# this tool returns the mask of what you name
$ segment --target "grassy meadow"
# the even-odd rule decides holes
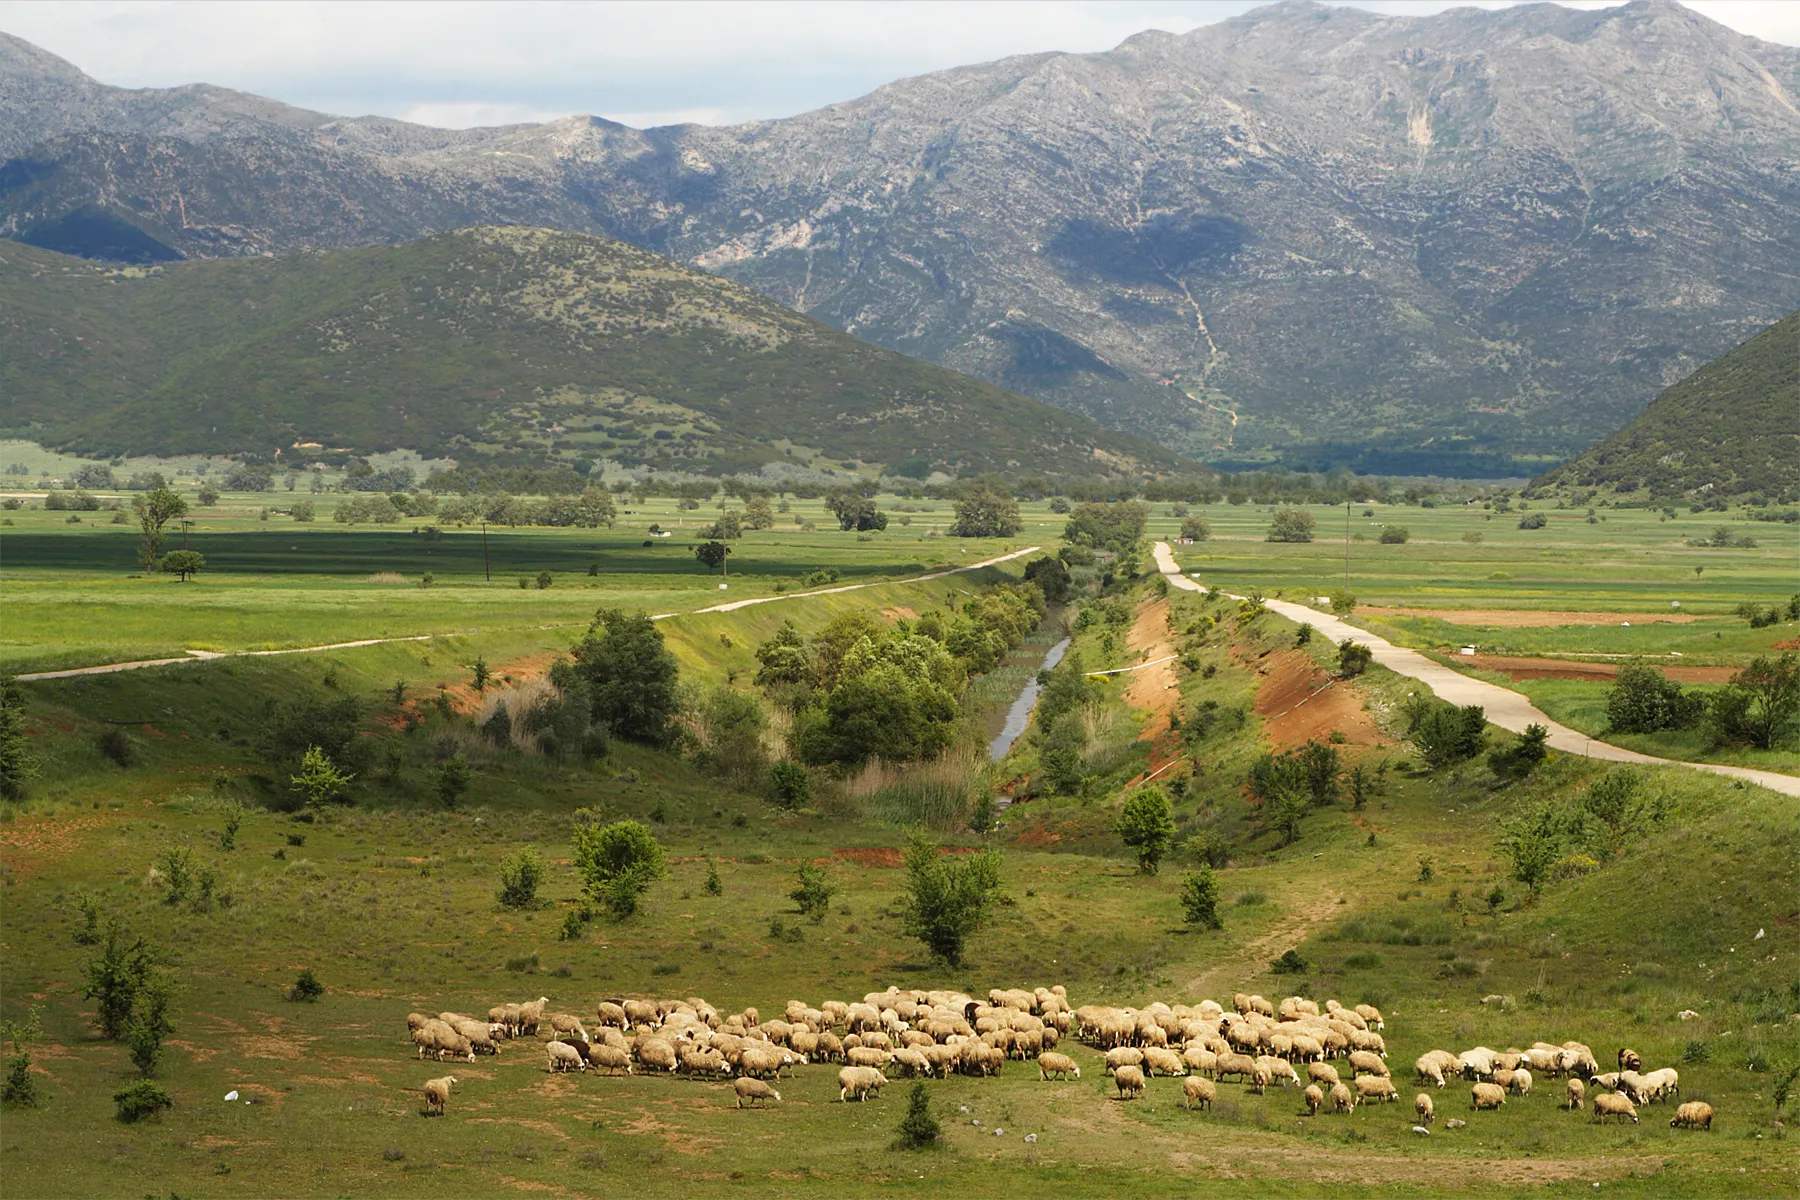
[[[469,664],[485,658],[500,689],[525,684],[605,605],[679,614],[659,624],[689,686],[750,688],[756,646],[788,618],[810,632],[843,611],[908,619],[1017,574],[1023,561],[921,583],[906,577],[1058,539],[1063,519],[1035,502],[1015,539],[950,540],[948,502],[883,500],[895,523],[878,535],[840,533],[807,501],[736,545],[728,592],[693,559],[687,529],[712,515],[653,500],[601,531],[489,530],[490,584],[472,532],[341,526],[258,514],[276,496],[227,496],[189,535],[209,565],[191,584],[136,572],[131,529],[29,509],[5,512],[0,667],[16,672],[172,655],[430,634],[427,640],[21,684],[41,775],[25,802],[0,806],[0,1014],[43,1013],[33,1069],[46,1103],[0,1114],[0,1171],[7,1194],[107,1196],[872,1194],[935,1184],[980,1195],[1792,1195],[1795,1157],[1774,1088],[1800,1054],[1800,815],[1789,798],[1671,766],[1643,775],[1657,812],[1612,855],[1572,867],[1534,897],[1507,876],[1501,826],[1539,803],[1574,808],[1604,767],[1564,755],[1508,787],[1481,763],[1426,773],[1397,721],[1408,682],[1379,669],[1327,692],[1331,745],[1378,781],[1366,804],[1315,808],[1285,846],[1243,790],[1249,765],[1313,709],[1270,709],[1268,689],[1317,686],[1331,647],[1295,647],[1295,626],[1141,580],[1063,607],[1000,668],[970,684],[956,753],[909,772],[818,775],[813,801],[792,813],[695,759],[624,744],[584,766],[481,743],[468,722]],[[1298,994],[1382,1006],[1399,1104],[1307,1118],[1297,1090],[1221,1084],[1215,1112],[1183,1111],[1179,1080],[1153,1079],[1143,1100],[1117,1101],[1097,1050],[1070,1041],[1083,1078],[1044,1084],[1030,1064],[927,1084],[946,1144],[926,1153],[891,1148],[911,1083],[897,1080],[869,1104],[838,1104],[834,1065],[800,1066],[768,1111],[737,1110],[729,1085],[680,1079],[546,1075],[539,1042],[517,1041],[471,1065],[417,1062],[405,1015],[550,996],[553,1008],[588,1016],[603,997],[704,996],[723,1011],[908,989],[1053,985],[1079,1006]],[[1352,518],[1351,589],[1364,607],[1643,613],[1680,599],[1691,625],[1477,628],[1423,616],[1358,617],[1399,642],[1520,654],[1668,654],[1727,667],[1796,634],[1791,625],[1750,631],[1732,608],[1786,599],[1800,530],[1749,524],[1756,550],[1690,550],[1716,515],[1555,514],[1546,530],[1518,530],[1516,514],[1378,506]],[[1605,1065],[1628,1044],[1720,1113],[1710,1134],[1670,1129],[1671,1104],[1647,1105],[1641,1125],[1599,1125],[1563,1109],[1554,1078],[1495,1113],[1470,1113],[1467,1084],[1432,1091],[1439,1115],[1428,1137],[1413,1133],[1411,1062],[1426,1049],[1525,1044],[1585,1040]],[[82,897],[165,950],[180,985],[160,1078],[176,1107],[138,1125],[115,1121],[112,1094],[137,1076],[121,1045],[98,1037],[83,992]],[[1079,788],[1062,796],[1031,784],[1041,748],[1030,734],[993,767],[973,754],[1047,646],[1068,632],[1089,671],[1179,655],[1164,684],[1132,672],[1095,681]],[[351,805],[306,822],[264,806],[283,786],[257,748],[265,713],[295,695],[358,697],[370,752]],[[898,848],[916,824],[953,846],[1000,849],[1006,897],[955,969],[933,960],[900,926]],[[1342,582],[1341,509],[1316,508],[1320,541],[1266,544],[1267,510],[1212,505],[1210,541],[1180,549],[1183,566],[1230,590],[1320,596]],[[558,936],[580,899],[569,830],[579,807],[648,822],[671,859],[638,916]],[[1206,832],[1226,843],[1221,931],[1197,933],[1181,919],[1182,853],[1143,876],[1111,827],[1127,788],[1150,771],[1170,787],[1179,839]],[[166,851],[186,848],[230,904],[170,904],[152,868]],[[550,861],[538,908],[496,902],[500,860],[529,844]],[[693,609],[787,589],[826,565],[871,589],[708,614]],[[823,863],[840,891],[816,923],[786,896],[806,861]],[[476,777],[460,807],[444,810],[430,774],[450,746],[469,753]],[[1017,798],[990,834],[968,828],[967,804],[998,785]],[[423,1118],[419,1084],[444,1073],[460,1079],[443,1119]],[[304,968],[327,988],[313,1004],[286,998]],[[1408,526],[1406,545],[1378,545],[1374,520]],[[1150,536],[1172,537],[1181,520],[1154,504]],[[132,746],[123,767],[99,745],[116,728]],[[250,806],[230,850],[220,832],[236,803]],[[1272,963],[1292,949],[1304,968],[1278,975]],[[644,548],[653,521],[677,536]]]

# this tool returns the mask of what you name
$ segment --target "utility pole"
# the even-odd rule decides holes
[[[482,537],[484,568],[484,574],[488,582],[491,582],[491,570],[489,566],[488,544],[487,537],[487,525],[485,521],[482,524]]]
[[[190,520],[182,519],[181,522],[183,533],[183,550],[185,551],[189,548],[188,543],[188,536],[192,523]]]
[[[1343,592],[1347,602],[1349,597],[1350,567],[1350,529],[1351,501],[1347,494],[1345,502],[1346,514],[1346,529],[1344,547],[1344,575]]]

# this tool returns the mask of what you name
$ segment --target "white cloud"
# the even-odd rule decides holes
[[[379,113],[452,126],[530,120],[553,114],[594,113],[641,126],[691,120],[721,123],[786,115],[860,95],[899,77],[1023,53],[1104,50],[1149,27],[1181,32],[1255,8],[1253,0],[958,0],[868,0],[828,3],[797,0],[579,3],[557,0],[505,4],[463,0],[194,3],[187,0],[65,0],[59,3],[0,0],[0,27],[67,58],[99,80],[126,86],[167,86],[203,80],[334,113]],[[1770,0],[1695,0],[1693,7],[1713,19],[1768,40],[1800,44],[1800,4]],[[1355,0],[1362,7],[1421,15],[1451,7],[1454,0]]]

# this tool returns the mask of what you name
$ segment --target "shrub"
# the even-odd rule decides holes
[[[29,748],[29,741],[24,726],[25,704],[22,692],[9,675],[0,678],[0,799],[17,800],[24,798],[27,785],[39,772],[39,761]]]
[[[920,833],[914,833],[903,856],[907,877],[900,906],[905,932],[922,940],[932,952],[952,966],[960,966],[966,939],[981,928],[991,907],[1001,896],[999,852],[990,850],[969,855],[941,856],[937,845]]]
[[[602,826],[595,824],[593,810],[580,809],[572,836],[575,864],[589,896],[604,907],[618,920],[636,913],[642,895],[652,883],[666,875],[666,854],[649,829],[638,821],[626,820]]]
[[[120,1122],[133,1123],[148,1118],[173,1107],[173,1101],[166,1091],[148,1080],[140,1080],[126,1086],[113,1095],[117,1110],[116,1117]]]
[[[136,745],[122,727],[113,726],[100,734],[96,740],[97,747],[103,756],[121,768],[129,768],[137,762],[138,755]]]
[[[1679,685],[1668,680],[1661,670],[1647,665],[1631,664],[1620,668],[1606,699],[1607,716],[1612,730],[1623,733],[1645,733],[1689,727],[1697,723],[1704,710],[1704,702],[1699,696],[1684,692]]]
[[[1295,646],[1300,647],[1309,644],[1315,631],[1314,627],[1309,623],[1301,623],[1296,631],[1295,640]]]
[[[809,862],[802,862],[796,872],[796,887],[787,894],[794,901],[802,914],[809,917],[814,923],[820,922],[829,911],[832,898],[840,889],[830,881],[824,866]]]
[[[1410,533],[1406,527],[1395,525],[1386,525],[1382,530],[1378,538],[1379,544],[1405,544],[1409,539]]]
[[[1155,784],[1136,789],[1126,800],[1115,823],[1115,828],[1124,843],[1135,851],[1140,873],[1155,874],[1173,843],[1176,828],[1171,807],[1163,790]]]
[[[165,974],[150,975],[138,990],[131,1017],[125,1029],[125,1039],[131,1060],[145,1077],[153,1075],[159,1063],[161,1046],[167,1034],[174,1030],[167,1011],[175,993],[173,983]]]
[[[326,989],[318,979],[313,969],[309,967],[300,972],[288,993],[288,1000],[296,1002],[315,1002],[325,994]]]
[[[1313,541],[1315,521],[1311,514],[1301,509],[1286,507],[1276,512],[1270,523],[1266,537],[1269,542],[1305,543]]]
[[[1289,949],[1271,963],[1270,970],[1276,974],[1302,974],[1308,970],[1310,964],[1298,954],[1297,950]]]
[[[235,849],[235,840],[247,811],[241,803],[234,802],[224,811],[224,824],[221,831],[219,847],[222,851],[231,851]]]
[[[472,784],[474,772],[465,755],[459,750],[438,767],[436,774],[436,789],[441,803],[448,809],[453,809]]]
[[[545,861],[534,846],[525,846],[503,860],[500,867],[500,885],[496,897],[501,905],[519,909],[535,907],[537,903],[537,892],[546,872]]]
[[[722,878],[718,869],[716,862],[709,861],[707,874],[702,886],[702,890],[705,895],[717,897],[722,895]]]
[[[34,1108],[42,1102],[42,1095],[32,1071],[31,1046],[41,1034],[41,1008],[32,1006],[23,1021],[7,1020],[0,1027],[0,1036],[12,1043],[12,1052],[7,1061],[6,1077],[0,1083],[0,1105],[11,1108]]]
[[[1346,638],[1338,647],[1338,665],[1340,677],[1351,678],[1360,675],[1366,671],[1373,659],[1373,653],[1370,647]]]
[[[593,721],[606,726],[617,736],[654,745],[666,745],[674,735],[673,718],[679,709],[677,662],[665,646],[663,636],[644,611],[627,614],[617,609],[603,609],[597,614],[582,641],[574,647],[575,668],[591,699]]]
[[[165,903],[178,904],[187,898],[195,879],[195,874],[191,850],[186,847],[168,847],[158,856],[157,866],[165,892]]]
[[[1221,890],[1219,882],[1210,865],[1203,865],[1184,874],[1180,895],[1184,917],[1188,924],[1215,930],[1223,926],[1218,912]]]
[[[1474,705],[1459,707],[1426,694],[1415,694],[1405,708],[1409,734],[1430,768],[1439,769],[1465,761],[1479,753],[1485,744],[1486,732],[1485,712],[1482,706]]]
[[[1745,668],[1734,674],[1728,685],[1713,695],[1708,715],[1715,739],[1722,744],[1746,743],[1761,749],[1771,749],[1781,740],[1800,711],[1800,656],[1789,650],[1777,658],[1759,655]]]
[[[1547,524],[1547,516],[1541,512],[1529,512],[1522,516],[1518,524],[1519,529],[1532,530],[1544,528]]]
[[[1488,757],[1489,767],[1498,778],[1508,781],[1517,781],[1529,776],[1547,757],[1547,728],[1532,722],[1514,744],[1493,750]]]
[[[941,1133],[940,1125],[930,1114],[928,1089],[923,1082],[915,1082],[909,1097],[908,1110],[899,1127],[895,1144],[896,1149],[917,1150],[936,1147]]]
[[[307,748],[301,758],[298,772],[290,777],[291,787],[309,809],[317,809],[328,803],[344,799],[347,786],[355,778],[353,774],[339,770],[322,748],[315,745]]]
[[[1183,844],[1183,850],[1193,861],[1214,868],[1223,868],[1229,859],[1229,841],[1216,831],[1204,830],[1188,837]]]

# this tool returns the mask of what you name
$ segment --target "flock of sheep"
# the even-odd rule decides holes
[[[483,1019],[461,1013],[410,1014],[407,1023],[419,1057],[474,1059],[478,1051],[498,1055],[504,1041],[546,1034],[547,1071],[658,1072],[732,1080],[739,1108],[781,1101],[771,1081],[807,1062],[839,1063],[841,1101],[877,1096],[892,1072],[912,1077],[998,1074],[1009,1060],[1036,1062],[1041,1080],[1081,1078],[1076,1060],[1056,1047],[1072,1036],[1101,1051],[1121,1099],[1136,1099],[1156,1075],[1182,1078],[1184,1107],[1212,1108],[1218,1083],[1236,1077],[1260,1095],[1271,1085],[1300,1087],[1309,1112],[1351,1113],[1359,1104],[1397,1101],[1379,1009],[1290,996],[1275,1005],[1258,995],[1237,994],[1229,1010],[1209,999],[1196,1005],[1153,1003],[1141,1009],[1070,1005],[1064,988],[993,989],[983,1001],[959,992],[888,989],[854,1001],[788,1002],[781,1018],[764,1021],[756,1007],[724,1015],[704,1000],[606,1000],[598,1004],[592,1032],[580,1016],[546,1011],[548,998],[494,1006]],[[1415,1060],[1416,1080],[1442,1089],[1451,1077],[1471,1081],[1471,1109],[1491,1110],[1531,1093],[1537,1078],[1566,1077],[1566,1109],[1582,1110],[1589,1085],[1602,1089],[1591,1098],[1594,1119],[1639,1117],[1638,1106],[1678,1096],[1680,1079],[1674,1067],[1644,1072],[1637,1052],[1621,1048],[1616,1071],[1602,1073],[1589,1046],[1570,1041],[1499,1051],[1480,1046],[1459,1054],[1432,1049]],[[1710,1129],[1713,1110],[1703,1101],[1681,1102],[1670,1126]],[[423,1085],[429,1110],[443,1113],[455,1076],[446,1076]],[[1422,1131],[1436,1119],[1431,1093],[1418,1092],[1414,1108]],[[1352,1078],[1346,1084],[1333,1059],[1345,1063]]]

